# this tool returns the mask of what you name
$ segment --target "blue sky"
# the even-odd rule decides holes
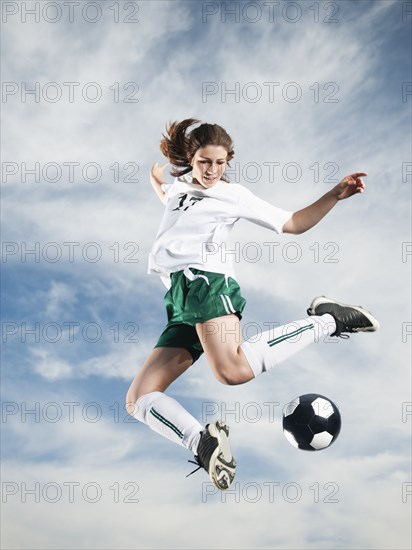
[[[2,543],[5,548],[93,549],[140,548],[405,549],[410,543],[411,480],[410,273],[411,95],[402,96],[403,83],[411,83],[411,2],[380,1],[281,2],[270,9],[265,2],[82,2],[70,18],[69,7],[51,2],[25,2],[27,8],[39,9],[38,18],[23,13],[23,2],[2,2],[3,143],[2,148]],[[127,418],[122,404],[129,384],[151,350],[165,323],[163,283],[147,273],[147,257],[164,209],[147,181],[151,163],[164,160],[157,146],[167,121],[193,117],[225,126],[235,142],[232,181],[240,182],[268,201],[291,211],[311,203],[349,172],[367,170],[366,193],[338,205],[317,227],[301,236],[280,236],[242,221],[235,227],[228,246],[237,251],[236,270],[247,304],[242,323],[246,337],[273,324],[301,318],[313,297],[320,294],[369,308],[382,324],[378,333],[318,343],[246,386],[226,387],[216,381],[203,357],[168,391],[204,423],[220,416],[229,423],[239,468],[232,494],[215,493],[204,471],[188,478],[190,454]],[[292,448],[281,433],[282,405],[309,391],[327,395],[339,405],[344,423],[338,441],[328,450],[309,454]],[[238,20],[224,15],[225,5],[239,13]],[[39,170],[39,175],[22,176],[25,167]],[[37,85],[39,97],[21,92]],[[206,82],[218,93],[204,95]],[[238,96],[223,93],[238,88]]]

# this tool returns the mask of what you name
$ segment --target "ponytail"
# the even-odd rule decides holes
[[[192,170],[188,157],[189,143],[189,139],[186,135],[186,132],[189,127],[199,122],[197,119],[189,118],[191,119],[186,119],[181,122],[172,122],[167,125],[166,129],[167,135],[163,134],[163,138],[160,144],[160,149],[163,154],[174,167],[170,175],[177,176],[185,174]],[[180,167],[185,169],[180,171],[179,171],[175,167]]]

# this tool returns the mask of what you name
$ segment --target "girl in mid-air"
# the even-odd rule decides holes
[[[225,175],[226,166],[234,155],[232,138],[217,124],[200,124],[195,118],[169,124],[159,147],[173,167],[171,174],[175,179],[173,184],[164,183],[163,173],[167,165],[153,164],[150,176],[151,183],[158,197],[166,207],[149,259],[149,273],[159,274],[168,289],[165,299],[168,322],[153,350],[131,384],[126,397],[126,407],[129,414],[165,437],[192,451],[198,465],[207,471],[213,483],[220,489],[228,489],[234,478],[236,465],[229,443],[229,428],[222,422],[216,421],[204,427],[174,399],[163,392],[204,353],[213,372],[220,382],[231,385],[243,384],[266,372],[325,335],[339,336],[343,333],[375,331],[379,326],[377,320],[362,307],[342,304],[322,296],[314,299],[307,311],[308,316],[292,323],[262,333],[257,341],[243,341],[240,323],[245,303],[232,265],[222,258],[221,247],[230,231],[239,219],[245,219],[278,233],[300,234],[312,228],[341,200],[364,191],[363,171],[349,175],[314,203],[296,212],[285,211],[259,198],[243,185],[229,183]]]

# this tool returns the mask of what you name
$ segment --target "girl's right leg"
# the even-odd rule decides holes
[[[200,433],[204,427],[174,399],[163,393],[169,385],[187,370],[193,363],[192,357],[188,350],[181,348],[158,347],[153,350],[140,371],[138,372],[127,393],[126,400],[126,408],[128,413],[138,420],[146,424],[154,431],[196,453],[198,443],[200,439]]]

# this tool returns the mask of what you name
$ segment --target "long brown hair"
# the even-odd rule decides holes
[[[160,149],[164,156],[168,158],[173,167],[169,174],[175,177],[179,177],[192,171],[192,167],[190,163],[198,149],[208,145],[221,146],[227,150],[227,163],[234,157],[233,141],[226,131],[220,125],[204,123],[188,132],[188,129],[201,121],[191,118],[179,122],[175,121],[170,123],[166,126],[166,136],[163,132],[163,138],[160,144]],[[223,175],[221,179],[227,182],[230,180]]]

